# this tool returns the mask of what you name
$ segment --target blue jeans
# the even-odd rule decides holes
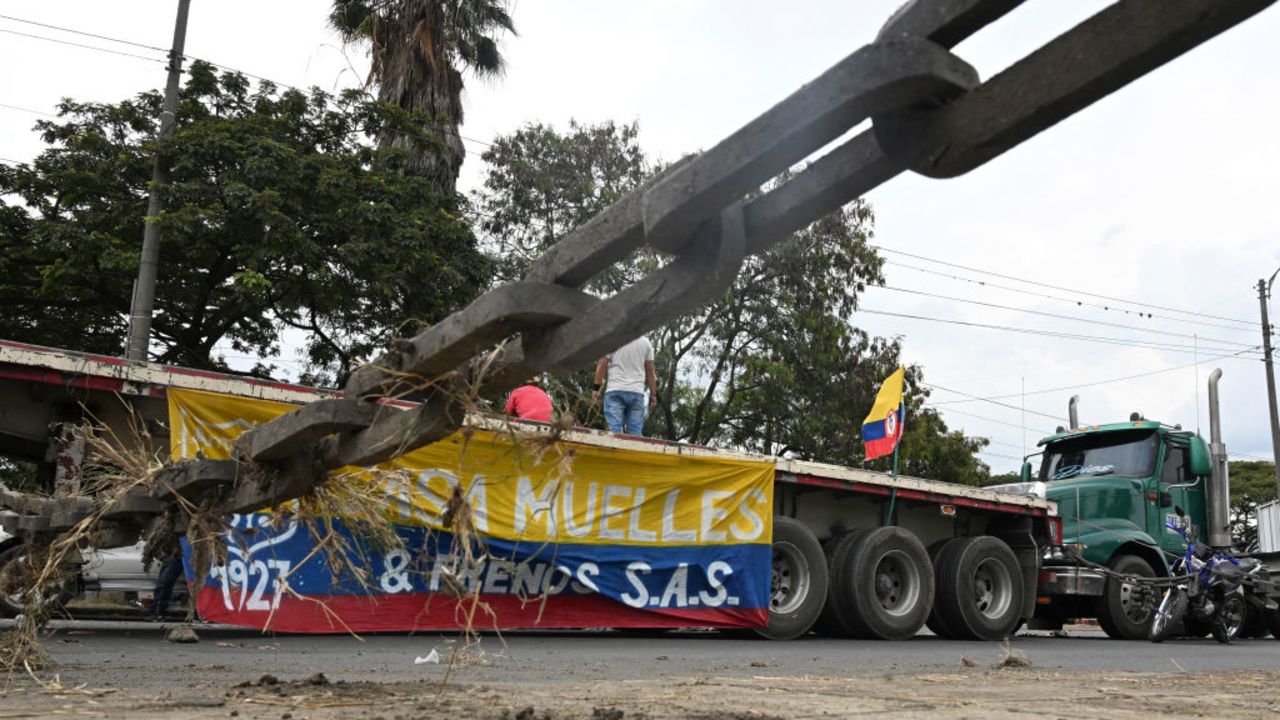
[[[617,391],[607,391],[604,396],[604,416],[611,432],[633,435],[642,436],[647,408],[644,394],[639,392]]]
[[[159,573],[155,587],[153,601],[150,612],[154,616],[162,619],[166,615],[175,584],[182,575],[184,571],[181,553],[177,553],[164,563]]]

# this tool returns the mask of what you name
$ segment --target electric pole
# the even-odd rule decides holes
[[[1267,303],[1270,287],[1280,269],[1266,281],[1259,279],[1258,284],[1263,340],[1264,360],[1267,388],[1267,397],[1269,408],[1274,463],[1278,497],[1280,497],[1280,418],[1278,414],[1272,354],[1271,335]]]
[[[129,332],[125,350],[127,359],[134,361],[146,361],[148,352],[161,238],[160,226],[154,220],[163,209],[161,194],[168,181],[167,163],[158,150],[154,162],[138,276],[135,282],[129,321]],[[173,43],[169,52],[168,75],[161,116],[158,140],[160,144],[173,134],[175,123],[189,5],[190,0],[179,0]]]

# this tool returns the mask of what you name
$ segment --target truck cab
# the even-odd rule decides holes
[[[1063,548],[1046,554],[1040,575],[1036,615],[1028,625],[1034,629],[1059,629],[1068,618],[1097,618],[1102,629],[1113,638],[1144,639],[1154,601],[1144,587],[1107,576],[1100,566],[1128,575],[1167,576],[1166,553],[1182,553],[1182,539],[1166,529],[1165,522],[1181,507],[1190,521],[1193,536],[1204,536],[1212,471],[1209,445],[1197,434],[1142,418],[1135,413],[1128,422],[1063,429],[1041,440],[1039,471],[1033,476],[1032,463],[1025,462],[1019,490],[1056,502],[1063,525]]]

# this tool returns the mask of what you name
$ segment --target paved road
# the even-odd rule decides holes
[[[960,667],[964,657],[986,666],[1003,655],[1000,644],[948,641],[925,635],[903,642],[810,639],[781,643],[703,633],[668,633],[651,635],[606,632],[600,633],[511,633],[501,639],[493,635],[482,636],[476,660],[453,669],[453,679],[464,682],[542,682],[569,679],[584,682],[642,678],[836,676],[915,673],[951,670]],[[161,626],[137,622],[59,621],[45,642],[65,682],[145,691],[193,681],[225,687],[269,673],[287,681],[322,672],[332,680],[395,682],[437,681],[445,673],[445,665],[414,664],[414,659],[436,649],[446,660],[455,636],[439,635],[401,636],[273,636],[251,631],[209,626],[196,627],[202,641],[189,646],[165,642]],[[1271,639],[1242,641],[1227,647],[1210,640],[1178,640],[1161,644],[1112,641],[1093,631],[1062,638],[1039,634],[1018,636],[1010,644],[1040,669],[1167,672],[1280,668],[1280,642]]]

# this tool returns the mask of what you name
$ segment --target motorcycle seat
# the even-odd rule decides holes
[[[1261,561],[1255,558],[1240,558],[1237,568],[1246,573],[1251,572],[1262,564]]]
[[[1258,560],[1251,558],[1246,558],[1240,560],[1238,565],[1225,561],[1221,562],[1214,567],[1214,572],[1225,578],[1233,580],[1241,578],[1249,574],[1261,564]]]

